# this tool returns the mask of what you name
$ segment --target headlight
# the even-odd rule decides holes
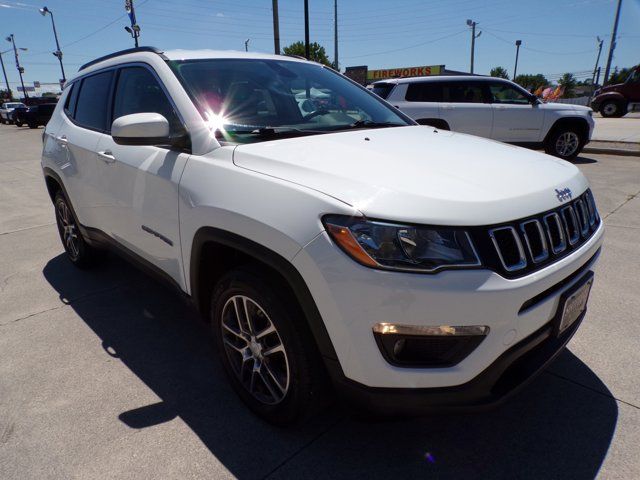
[[[413,271],[429,273],[448,268],[466,268],[482,266],[467,231],[458,228],[428,227],[396,224],[335,215],[328,215],[323,218],[323,222],[332,239],[352,258],[365,266],[392,270]]]

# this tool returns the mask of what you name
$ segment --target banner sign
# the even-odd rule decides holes
[[[444,69],[444,65],[434,65],[430,66],[421,66],[374,70],[368,70],[367,75],[367,81],[374,81],[391,78],[412,77],[420,76],[439,75]]]

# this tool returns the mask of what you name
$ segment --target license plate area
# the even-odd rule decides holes
[[[554,320],[555,326],[555,333],[559,336],[577,320],[586,310],[590,291],[593,284],[594,276],[593,272],[589,272],[576,284],[566,291],[561,294],[558,309]]]

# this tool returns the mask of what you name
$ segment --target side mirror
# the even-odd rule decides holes
[[[137,113],[123,116],[115,119],[112,124],[111,131],[111,135],[116,143],[122,145],[169,145],[174,142],[170,137],[170,128],[168,120],[163,116],[157,113]]]

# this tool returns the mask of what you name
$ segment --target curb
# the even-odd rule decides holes
[[[594,140],[584,147],[582,151],[584,153],[604,154],[626,156],[640,156],[640,143],[632,142],[625,142],[603,141]]]

